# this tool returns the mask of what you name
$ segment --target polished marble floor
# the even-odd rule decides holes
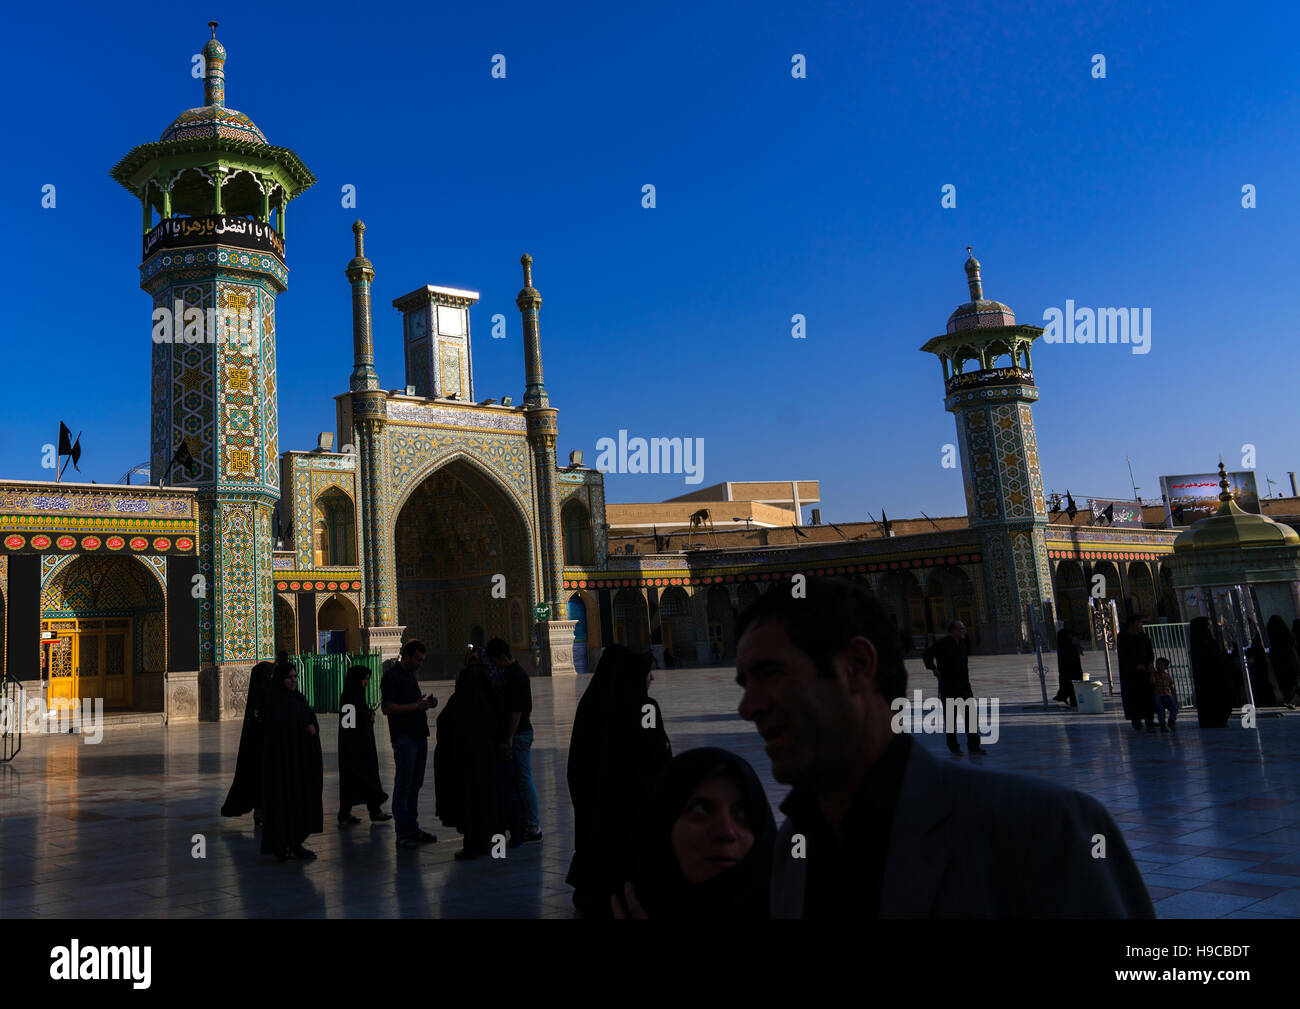
[[[413,851],[396,851],[391,824],[362,824],[341,830],[333,822],[337,721],[324,716],[326,831],[307,842],[321,856],[314,863],[283,863],[260,855],[251,819],[226,820],[217,813],[232,777],[240,728],[239,722],[168,728],[109,728],[96,746],[77,736],[26,736],[17,759],[0,767],[0,917],[368,917],[572,917],[569,891],[563,881],[571,853],[572,821],[564,779],[565,749],[584,679],[534,680],[534,768],[542,805],[544,842],[512,851],[504,861],[454,862],[455,837],[432,818],[432,768],[426,782],[422,825],[440,836],[440,843]],[[1161,917],[1300,917],[1300,713],[1261,718],[1258,729],[1200,730],[1188,711],[1177,734],[1136,734],[1117,714],[1118,698],[1109,698],[1104,716],[1043,709],[1032,656],[972,659],[976,692],[1001,699],[1001,737],[983,766],[1046,778],[1094,795],[1112,811],[1137,859]],[[675,751],[708,744],[730,748],[751,760],[777,804],[786,790],[772,782],[760,739],[734,712],[740,695],[729,669],[662,671],[652,691],[662,706]],[[934,677],[910,661],[914,685],[932,694]],[[380,729],[381,774],[391,782],[392,760]],[[946,756],[943,737],[921,736],[920,743]],[[1099,656],[1087,656],[1085,667],[1104,682]],[[432,682],[425,687],[445,700],[452,685]],[[206,845],[206,859],[192,857],[200,838]]]

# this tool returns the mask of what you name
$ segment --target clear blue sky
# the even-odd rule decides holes
[[[278,301],[280,447],[306,449],[328,428],[351,367],[350,291],[342,270],[352,254],[350,222],[363,217],[374,265],[378,372],[385,388],[404,385],[396,297],[428,282],[482,291],[473,315],[477,396],[522,395],[524,376],[516,297],[522,251],[534,255],[548,390],[560,413],[560,456],[618,434],[705,439],[705,481],[820,478],[826,520],[964,512],[960,472],[940,468],[942,445],[956,440],[937,360],[918,351],[967,296],[962,268],[967,243],[984,264],[985,291],[1035,325],[1052,305],[1151,307],[1153,349],[1038,345],[1036,419],[1046,487],[1083,495],[1128,495],[1128,453],[1144,496],[1158,496],[1158,474],[1203,471],[1255,444],[1261,493],[1300,464],[1296,443],[1296,248],[1300,147],[1292,6],[1227,10],[1210,3],[930,4],[341,4],[328,1],[280,18],[244,5],[102,7],[47,4],[12,12],[0,83],[10,101],[3,183],[6,358],[0,477],[42,479],[41,446],[55,439],[60,418],[83,433],[82,479],[111,482],[148,455],[150,304],[138,287],[140,207],[107,173],[120,157],[203,99],[189,68],[215,17],[227,52],[227,104],[250,115],[273,143],[294,149],[320,181],[288,211],[289,289]],[[610,475],[611,501],[660,500],[688,490],[681,477]],[[489,339],[491,315],[508,315],[508,340]],[[807,316],[807,340],[790,338],[792,314]],[[43,184],[57,185],[57,210],[40,208]],[[807,79],[790,77],[793,53],[806,54]],[[340,206],[342,185],[358,187],[358,209]],[[940,208],[943,185],[957,186],[957,209]],[[490,77],[494,53],[507,56],[507,79]],[[1257,187],[1257,209],[1241,208],[1242,185]],[[644,183],[657,186],[657,208],[640,207]],[[1106,55],[1106,80],[1091,77],[1093,53]]]

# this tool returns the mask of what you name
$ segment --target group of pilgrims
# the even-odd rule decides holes
[[[323,831],[323,757],[317,715],[298,688],[298,670],[282,651],[275,663],[263,662],[252,667],[234,780],[221,810],[222,816],[239,817],[253,811],[255,825],[261,829],[261,851],[283,861],[292,858],[310,860],[316,855],[302,843],[309,836]],[[374,713],[365,696],[372,671],[358,664],[348,669],[341,697],[338,748],[340,825],[360,822],[351,812],[356,805],[365,805],[373,822],[385,822],[393,818],[381,808],[388,797],[380,783],[374,728]]]
[[[1261,631],[1252,625],[1250,646],[1222,645],[1210,617],[1198,616],[1189,623],[1187,650],[1199,727],[1226,727],[1233,710],[1253,702],[1256,708],[1267,706],[1300,707],[1300,618],[1289,627],[1283,617],[1274,613]],[[1124,716],[1138,728],[1143,722],[1151,732],[1156,712],[1154,688],[1159,659],[1138,615],[1130,619],[1116,639]],[[1055,699],[1075,705],[1073,682],[1083,679],[1081,661],[1082,647],[1078,635],[1067,626],[1058,635],[1059,689]]]
[[[767,912],[776,824],[768,799],[753,767],[739,755],[713,747],[693,749],[674,757],[657,702],[649,696],[653,658],[616,644],[605,649],[576,708],[568,756],[567,779],[574,816],[574,852],[566,881],[574,890],[574,904],[582,918],[763,918]],[[253,667],[233,784],[220,813],[233,818],[252,812],[261,835],[261,852],[282,860],[315,858],[302,842],[323,830],[323,756],[317,716],[297,686],[298,671],[283,652],[276,662]],[[452,695],[437,719],[433,777],[438,818],[463,835],[465,853],[485,854],[507,830],[517,839],[521,814],[516,789],[498,747],[504,713],[481,654],[471,648]],[[380,783],[374,714],[365,695],[372,671],[360,665],[349,668],[342,693],[338,739],[339,826],[361,822],[351,812],[357,805],[366,805],[372,823],[393,819],[382,807],[388,798]]]

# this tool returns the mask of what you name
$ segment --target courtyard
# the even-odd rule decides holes
[[[577,701],[589,678],[533,679],[534,771],[542,806],[543,842],[510,851],[506,860],[453,861],[457,838],[434,818],[432,755],[421,802],[422,826],[438,835],[439,843],[414,851],[395,850],[392,823],[337,827],[337,716],[320,716],[325,766],[325,832],[307,839],[318,860],[282,863],[260,853],[251,817],[224,819],[218,811],[233,776],[241,725],[239,721],[181,726],[111,724],[95,746],[74,735],[25,735],[21,754],[0,769],[0,917],[303,917],[449,917],[572,918],[565,876],[572,851],[572,815],[565,781],[566,749]],[[1081,715],[1056,706],[1044,713],[1033,655],[972,658],[971,677],[977,693],[1000,700],[1000,736],[982,766],[1039,777],[1086,792],[1104,803],[1125,833],[1161,917],[1300,917],[1300,713],[1260,717],[1258,729],[1199,730],[1194,711],[1184,710],[1177,734],[1137,734],[1121,719],[1117,697],[1108,697],[1105,715]],[[787,790],[773,781],[758,735],[735,714],[740,694],[731,668],[657,671],[651,692],[661,705],[675,753],[706,744],[725,747],[747,758],[763,780],[775,810]],[[910,688],[934,695],[934,677],[916,660],[909,660]],[[390,788],[393,768],[385,728],[378,729],[381,776]],[[947,758],[942,735],[921,735],[917,742]],[[450,681],[429,681],[424,688],[444,701],[453,689]],[[1100,655],[1089,653],[1084,669],[1105,683]],[[1046,658],[1049,697],[1055,690],[1055,658]]]

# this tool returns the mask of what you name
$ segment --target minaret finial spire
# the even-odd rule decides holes
[[[374,366],[374,357],[371,312],[371,296],[370,289],[375,273],[373,266],[364,256],[363,241],[365,226],[364,221],[356,220],[353,225],[355,256],[349,263],[345,272],[352,286],[354,357],[354,369],[351,376],[350,386],[353,392],[379,389],[379,381]]]
[[[544,385],[538,316],[542,301],[541,295],[533,286],[531,270],[533,259],[526,252],[521,258],[524,277],[524,287],[517,296],[516,303],[521,313],[523,326],[526,384],[523,405],[530,407],[549,407],[549,399]]]
[[[225,81],[224,66],[226,51],[216,37],[217,21],[210,21],[211,38],[205,43],[202,52],[205,64],[204,84],[205,98],[205,106],[225,107]]]
[[[972,246],[967,246],[968,257],[965,266],[970,294],[973,303],[983,299],[980,262],[973,256]]]

